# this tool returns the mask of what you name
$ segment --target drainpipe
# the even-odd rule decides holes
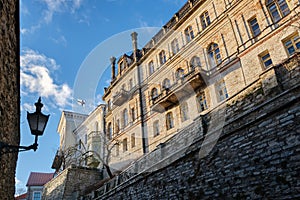
[[[143,152],[144,154],[148,152],[148,142],[147,135],[145,129],[144,115],[143,108],[143,100],[141,84],[141,78],[140,71],[138,63],[138,59],[137,38],[137,34],[138,33],[134,32],[131,34],[132,40],[133,49],[134,55],[134,61],[136,65],[137,69],[138,81],[139,100],[140,108],[141,124],[142,140],[142,144]]]

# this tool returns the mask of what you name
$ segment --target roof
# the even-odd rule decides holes
[[[23,193],[25,194],[22,194],[18,196],[15,197],[15,200],[20,200],[27,199],[27,193]]]
[[[31,173],[28,179],[26,186],[42,186],[52,179],[54,174],[55,173],[43,173],[35,172],[31,172]]]

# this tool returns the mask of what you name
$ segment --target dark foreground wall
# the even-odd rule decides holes
[[[18,145],[20,136],[19,131],[20,105],[19,70],[19,0],[0,0],[0,142],[5,142],[14,145]],[[15,171],[16,167],[17,153],[11,153],[0,156],[0,199],[3,200],[9,199],[10,200],[14,198],[15,188]]]
[[[208,131],[203,134],[199,132],[199,137],[194,139],[194,143],[186,150],[184,155],[166,166],[155,171],[147,171],[136,174],[128,173],[126,181],[120,181],[120,177],[116,177],[115,182],[111,181],[92,193],[86,196],[85,199],[214,199],[300,199],[300,184],[299,180],[300,162],[300,68],[298,55],[289,60],[283,65],[277,66],[263,73],[258,81],[254,83],[243,92],[227,101],[225,109],[217,114],[209,114],[203,117],[202,123],[206,121],[208,128],[197,129],[200,123],[197,119],[186,131]],[[218,128],[213,122],[212,118],[221,118],[226,115],[225,125]],[[213,139],[203,148],[203,141],[206,136],[215,134],[217,140],[216,146]],[[205,150],[213,146],[212,150],[205,157],[205,151],[199,153],[201,148]],[[218,137],[218,130],[222,134]]]

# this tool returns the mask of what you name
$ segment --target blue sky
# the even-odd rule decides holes
[[[24,152],[20,153],[17,165],[16,184],[16,192],[25,187],[30,172],[53,172],[51,166],[53,158],[59,146],[59,137],[56,131],[62,109],[88,113],[96,105],[101,102],[102,89],[108,84],[110,78],[109,57],[113,55],[117,57],[131,50],[131,41],[130,32],[138,31],[139,48],[146,44],[157,31],[161,27],[179,10],[186,0],[21,0],[20,10],[21,26],[21,54],[20,58],[21,64],[21,145],[31,145],[34,139],[29,132],[29,127],[26,118],[26,111],[33,112],[36,101],[40,95],[44,104],[43,112],[51,115],[43,137],[39,137],[39,147],[37,151]],[[88,102],[85,108],[81,107],[76,103],[76,99],[84,99]]]

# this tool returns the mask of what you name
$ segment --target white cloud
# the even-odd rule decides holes
[[[46,56],[30,49],[22,50],[22,55],[20,56],[21,70],[21,83],[22,93],[26,95],[37,93],[44,98],[47,98],[55,102],[56,106],[63,107],[70,104],[71,97],[72,91],[70,87],[66,83],[60,84],[56,83],[54,79],[51,76],[51,71],[56,71],[59,67],[54,59],[46,57]],[[25,109],[31,110],[31,106],[24,104],[23,107]],[[24,89],[27,92],[23,92]]]
[[[82,4],[83,1],[81,0],[43,0],[46,5],[47,5],[47,9],[44,13],[44,20],[46,23],[50,23],[52,20],[54,14],[56,13],[65,12],[69,12],[73,13],[78,9],[79,9]]]
[[[51,40],[55,42],[57,44],[61,44],[66,47],[67,46],[67,42],[66,38],[62,35],[57,38],[51,38]]]
[[[16,185],[22,184],[22,182],[21,181],[16,178],[18,177],[15,177],[15,181]]]

